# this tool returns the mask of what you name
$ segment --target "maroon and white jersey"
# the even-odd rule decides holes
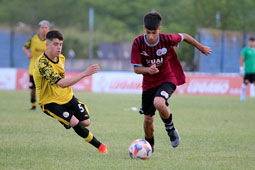
[[[144,34],[138,36],[135,39],[132,46],[131,57],[131,62],[133,66],[142,66],[149,67],[154,64],[159,70],[159,72],[155,74],[143,74],[143,82],[142,87],[144,92],[150,89],[158,86],[164,82],[170,82],[176,85],[181,85],[185,83],[185,76],[182,68],[175,51],[173,47],[179,45],[177,44],[183,40],[183,34],[168,34],[160,33],[157,41],[155,45],[150,45],[146,40],[146,35]]]

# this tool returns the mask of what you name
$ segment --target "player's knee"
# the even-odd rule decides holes
[[[69,123],[71,127],[72,127],[76,126],[79,122],[79,120],[74,116],[72,116]]]
[[[164,99],[160,97],[156,97],[154,100],[153,105],[154,103],[154,106],[157,110],[161,109],[166,106],[165,101]]]
[[[90,119],[85,120],[81,121],[81,124],[85,127],[89,126],[90,124]]]

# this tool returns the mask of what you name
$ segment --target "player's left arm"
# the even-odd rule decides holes
[[[51,85],[54,85],[55,84],[63,78],[57,73],[55,71],[51,65],[50,65],[48,60],[44,58],[40,58],[40,59],[37,64],[38,66],[39,73],[40,73],[42,77],[43,77],[47,80],[48,80]]]
[[[100,70],[100,66],[98,64],[94,64],[90,66],[87,69],[75,76],[69,78],[63,79],[61,79],[55,83],[58,85],[62,88],[63,88],[74,85],[75,84],[80,81],[80,80],[93,74],[98,72]]]
[[[185,33],[182,33],[183,37],[183,40],[188,43],[194,46],[200,51],[204,54],[207,55],[209,55],[212,51],[210,47],[205,46],[200,43],[195,39],[191,36]]]

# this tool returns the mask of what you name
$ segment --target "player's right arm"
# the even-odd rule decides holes
[[[30,51],[24,46],[22,49],[27,56],[29,60],[30,59],[32,58],[32,55]]]
[[[158,68],[154,65],[153,65],[149,67],[141,66],[134,66],[134,72],[137,74],[155,74],[159,72]]]
[[[243,77],[244,73],[244,64],[245,56],[244,58],[245,54],[245,50],[243,49],[242,48],[240,59],[240,75],[242,75]]]
[[[243,67],[244,61],[244,56],[240,56],[240,67]]]
[[[60,79],[56,84],[63,88],[74,85],[75,84],[80,81],[80,80],[93,74],[99,71],[100,69],[99,65],[98,64],[94,64],[94,65],[89,66],[86,70],[82,72],[75,76],[68,78],[64,79]]]
[[[151,67],[146,67],[142,65],[141,56],[139,48],[139,44],[137,38],[136,38],[133,43],[131,53],[131,62],[134,67],[134,72],[137,74],[155,74],[159,72],[158,68],[154,65],[150,66]]]
[[[240,75],[243,76],[244,74],[244,56],[241,56],[240,59]]]
[[[26,43],[22,49],[27,56],[29,60],[30,59],[32,58],[32,55],[30,51],[28,50],[31,48],[32,38],[34,37],[31,37]]]

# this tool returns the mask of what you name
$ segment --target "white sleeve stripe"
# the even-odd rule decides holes
[[[181,43],[184,39],[184,36],[180,33],[179,34],[181,37]]]

